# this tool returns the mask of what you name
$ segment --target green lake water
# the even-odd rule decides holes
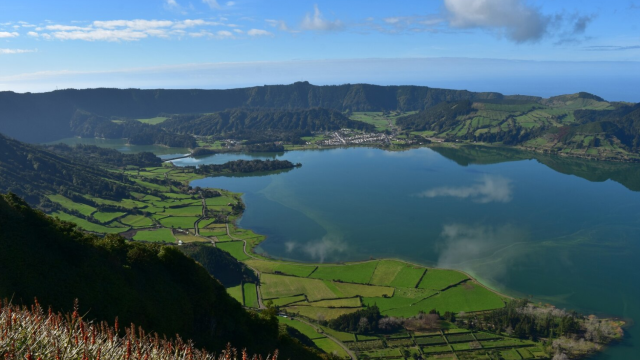
[[[244,193],[247,210],[238,225],[268,236],[258,250],[276,258],[330,262],[395,257],[426,265],[466,270],[489,286],[513,296],[526,297],[582,312],[621,317],[632,321],[640,318],[640,166],[540,156],[515,151],[475,147],[457,149],[417,149],[401,152],[364,148],[337,149],[320,151],[295,151],[274,155],[223,154],[199,159],[183,159],[175,161],[176,166],[219,163],[242,158],[277,158],[303,163],[302,167],[283,173],[252,177],[216,177],[194,181],[192,185],[221,188]],[[640,359],[640,334],[635,326],[629,326],[625,341],[596,356],[597,359]]]

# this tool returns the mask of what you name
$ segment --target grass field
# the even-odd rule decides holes
[[[170,229],[158,229],[156,230],[148,230],[138,231],[133,238],[135,240],[155,242],[160,242],[175,243],[175,238],[172,233]]]
[[[241,304],[243,304],[243,302],[242,285],[238,285],[238,286],[227,288],[226,289],[230,296],[231,296],[235,299]]]
[[[285,324],[296,329],[306,336],[310,339],[315,339],[326,338],[324,335],[316,331],[316,329],[306,324],[296,320],[290,318],[278,317],[278,320],[281,324]]]
[[[47,197],[52,201],[58,204],[67,209],[77,211],[83,215],[88,216],[97,211],[97,209],[91,206],[84,204],[75,202],[61,195],[48,195]]]
[[[179,216],[181,217],[167,217],[159,219],[159,222],[164,226],[170,228],[172,227],[182,229],[190,229],[194,228],[194,224],[198,219],[200,217],[185,217]]]
[[[182,207],[172,208],[167,208],[163,213],[167,215],[168,216],[198,216],[198,217],[202,215],[202,206],[186,206]]]
[[[184,242],[184,243],[201,242],[209,242],[211,241],[205,238],[192,235],[188,234],[185,234],[178,232],[174,234],[174,237]]]
[[[312,302],[304,304],[295,304],[298,306],[306,305],[316,307],[324,307],[347,308],[358,308],[362,306],[359,296],[354,298],[339,299],[329,300],[323,300],[315,302]]]
[[[441,290],[447,287],[460,282],[469,278],[461,272],[451,270],[435,269],[428,269],[417,287],[421,288],[439,290]]]
[[[109,227],[92,223],[84,219],[62,212],[55,212],[50,215],[60,218],[60,220],[72,222],[76,224],[81,228],[88,231],[99,233],[118,233],[126,231],[130,228],[126,227],[115,227],[119,224],[114,224],[114,227]]]
[[[348,354],[343,350],[340,346],[330,339],[326,338],[312,340],[318,347],[324,351],[329,354],[333,354],[338,357],[343,358],[349,358]]]
[[[504,303],[500,296],[474,283],[466,283],[452,288],[421,301],[409,307],[403,307],[389,310],[384,312],[385,315],[407,317],[415,315],[419,311],[429,312],[434,309],[442,313],[449,311],[456,313],[461,311],[468,312],[488,310],[504,307]]]
[[[358,263],[354,264],[329,266],[320,266],[309,277],[314,278],[328,280],[339,280],[344,282],[348,282],[364,284],[368,284],[375,269],[377,264],[374,260],[370,262]]]
[[[250,259],[250,257],[245,254],[243,250],[244,243],[240,241],[228,241],[230,242],[218,243],[217,242],[216,247],[228,252],[235,258],[240,261]],[[297,295],[296,293],[291,295]]]
[[[263,298],[267,299],[284,297],[288,297],[296,295],[306,294],[309,301],[316,301],[326,299],[332,299],[338,296],[326,286],[322,280],[301,278],[289,276],[267,274],[263,274],[261,278],[261,289]]]
[[[283,263],[274,261],[254,260],[247,260],[246,263],[250,266],[262,272],[267,273],[275,273],[276,271],[280,272],[284,274],[302,277],[306,277],[313,272],[316,268],[316,266],[311,266],[299,264],[289,263]]]
[[[405,266],[405,264],[401,262],[393,260],[380,260],[371,278],[370,283],[376,285],[382,285],[386,286],[390,284],[398,274]]]
[[[153,221],[151,219],[141,215],[128,215],[121,219],[120,218],[120,222],[126,225],[128,225],[134,227],[148,227],[153,225]]]
[[[123,212],[97,212],[92,214],[93,218],[103,223],[107,223],[112,221],[117,218],[121,217],[122,216],[127,214]]]
[[[341,315],[350,313],[360,310],[357,308],[326,308],[307,306],[291,306],[289,307],[285,307],[285,310],[289,313],[295,313],[312,319],[319,320],[329,320],[337,318]]]
[[[274,306],[282,306],[303,301],[307,301],[304,295],[297,295],[295,296],[278,298],[270,300],[268,300],[265,302],[272,301]]]
[[[395,287],[412,288],[416,287],[421,278],[426,270],[425,268],[408,265],[403,267],[393,280],[389,285]]]
[[[353,334],[339,331],[328,328],[329,327],[320,326],[325,333],[337,339],[342,342],[351,342],[355,341],[355,335]]]
[[[338,290],[342,295],[341,297],[352,297],[356,296],[369,297],[380,297],[387,296],[391,297],[394,293],[394,288],[377,286],[355,284],[343,283],[333,283]]]
[[[225,206],[230,203],[235,203],[238,201],[234,199],[229,197],[223,196],[218,196],[220,197],[206,198],[205,202],[207,206]]]
[[[148,124],[153,125],[159,124],[163,122],[169,118],[166,117],[153,117],[155,118],[140,119],[136,119],[137,121]]]
[[[245,306],[253,308],[259,308],[257,293],[256,284],[252,283],[245,283],[243,286],[243,290],[244,304]]]

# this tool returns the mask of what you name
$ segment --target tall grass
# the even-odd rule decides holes
[[[249,356],[245,349],[239,352],[229,345],[217,355],[194,347],[192,341],[184,341],[177,334],[175,340],[161,337],[154,333],[147,334],[143,329],[132,324],[122,328],[116,317],[115,324],[112,328],[105,322],[98,323],[85,321],[79,313],[77,299],[74,308],[74,312],[70,314],[54,313],[50,308],[46,313],[37,301],[30,307],[14,305],[7,301],[0,301],[0,359],[9,360],[156,360],[262,360],[263,356],[257,355]],[[265,360],[277,360],[278,350],[272,355],[267,356]]]

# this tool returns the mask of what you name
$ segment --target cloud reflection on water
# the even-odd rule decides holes
[[[341,238],[330,236],[326,236],[318,241],[311,241],[304,244],[300,244],[295,242],[285,242],[285,248],[288,254],[295,251],[303,253],[307,255],[315,261],[324,262],[326,258],[330,257],[338,253],[341,253],[347,250],[347,246]]]
[[[524,245],[529,237],[527,233],[512,225],[492,226],[477,225],[473,226],[456,223],[443,225],[441,236],[442,241],[436,245],[436,251],[439,255],[437,266],[444,268],[453,268],[467,270],[487,280],[498,281],[504,277],[520,256],[524,248],[519,245]]]
[[[485,175],[475,184],[470,186],[454,187],[439,187],[428,190],[418,194],[416,196],[429,198],[442,197],[455,197],[463,199],[471,198],[474,202],[481,203],[500,202],[507,203],[512,200],[513,189],[511,180],[501,176],[493,175]]]

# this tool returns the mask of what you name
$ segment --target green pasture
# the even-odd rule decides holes
[[[330,339],[326,338],[317,339],[313,340],[316,346],[323,350],[325,352],[329,354],[334,354],[340,358],[349,358],[348,354],[345,352],[343,348]]]
[[[427,271],[418,285],[419,288],[424,288],[428,289],[441,290],[450,286],[458,283],[468,278],[469,277],[460,272],[452,270],[434,269],[428,269]]]
[[[200,242],[208,242],[211,241],[205,238],[192,235],[188,234],[183,234],[179,232],[173,235],[175,236],[175,237],[185,243]]]
[[[368,297],[381,297],[386,296],[391,297],[394,293],[394,288],[388,287],[355,284],[345,283],[332,283],[341,295],[340,297],[353,297],[357,296]]]
[[[303,295],[297,295],[295,296],[278,298],[274,299],[267,300],[267,302],[272,301],[274,306],[283,306],[299,302],[306,301],[306,297]]]
[[[338,297],[335,293],[328,288],[322,280],[302,278],[290,276],[267,274],[262,274],[261,279],[261,288],[263,299],[270,299],[305,294],[310,301],[316,301],[326,299],[332,299]],[[219,246],[224,245],[219,243]]]
[[[250,257],[245,254],[243,249],[244,243],[240,241],[228,241],[230,242],[216,243],[216,247],[225,251],[226,251],[239,261],[250,259]],[[293,295],[298,295],[296,294],[290,294]],[[279,297],[278,295],[274,297]]]
[[[47,197],[52,201],[58,204],[67,209],[77,211],[83,215],[88,216],[97,211],[97,209],[89,205],[84,204],[75,202],[61,195],[48,195]]]
[[[225,206],[230,203],[234,203],[233,204],[237,202],[238,201],[230,197],[222,196],[218,196],[220,197],[206,198],[205,202],[207,206]]]
[[[179,217],[167,217],[159,219],[159,221],[164,227],[171,228],[190,229],[194,228],[194,224],[198,219],[200,217]]]
[[[159,124],[163,122],[169,118],[166,117],[153,117],[155,118],[140,119],[136,119],[137,121],[148,124],[153,125]]]
[[[167,215],[168,216],[198,216],[198,217],[202,215],[202,206],[185,206],[183,207],[168,208],[162,213]]]
[[[148,227],[153,225],[153,221],[151,219],[141,215],[128,215],[119,220],[121,221],[120,222],[126,225],[128,225],[135,228],[138,227]]]
[[[321,326],[320,326],[324,333],[325,333],[333,337],[342,342],[351,342],[355,341],[355,335],[350,333],[338,331],[327,327]]]
[[[316,320],[331,320],[336,318],[342,315],[354,312],[361,309],[355,308],[329,308],[306,306],[298,306],[294,305],[283,308],[290,314],[294,313],[303,316]]]
[[[231,296],[235,299],[241,304],[243,304],[243,293],[242,284],[237,286],[226,288],[226,289],[230,296]]]
[[[428,312],[435,309],[441,313],[448,311],[456,313],[462,311],[469,312],[489,310],[504,307],[504,302],[500,296],[475,283],[466,283],[446,290],[438,294],[418,302],[412,306],[393,309],[384,312],[385,315],[393,316],[408,317],[415,315],[419,311]]]
[[[87,231],[99,233],[118,233],[123,232],[128,230],[129,228],[117,223],[111,223],[112,227],[109,227],[97,224],[92,223],[84,219],[62,212],[55,212],[50,215],[60,218],[60,220],[72,222],[76,224],[81,228]]]
[[[314,278],[328,280],[337,280],[345,282],[365,284],[369,283],[372,275],[377,265],[377,261],[372,261],[370,262],[357,263],[344,265],[324,266],[319,266],[309,277]]]
[[[296,276],[303,277],[307,277],[316,269],[315,265],[308,265],[289,263],[278,262],[274,261],[256,260],[246,260],[245,263],[263,273],[272,273],[279,272],[283,274]]]
[[[255,283],[245,283],[243,286],[243,290],[244,304],[245,306],[253,308],[259,308],[256,285]]]
[[[93,213],[92,217],[102,223],[107,223],[126,214],[127,213],[121,212],[95,212],[97,213]]]
[[[162,242],[173,243],[176,241],[170,229],[158,229],[156,230],[147,230],[139,231],[134,235],[133,239],[136,240],[154,242]]]
[[[315,328],[300,321],[294,320],[290,318],[278,317],[279,323],[284,324],[291,327],[296,329],[306,336],[310,339],[314,340],[315,339],[320,339],[325,337],[322,333],[317,332]]]
[[[307,306],[320,307],[324,307],[331,308],[329,307],[340,308],[358,308],[363,307],[359,297],[354,298],[335,299],[329,300],[324,300],[313,302],[296,304],[296,306]]]

